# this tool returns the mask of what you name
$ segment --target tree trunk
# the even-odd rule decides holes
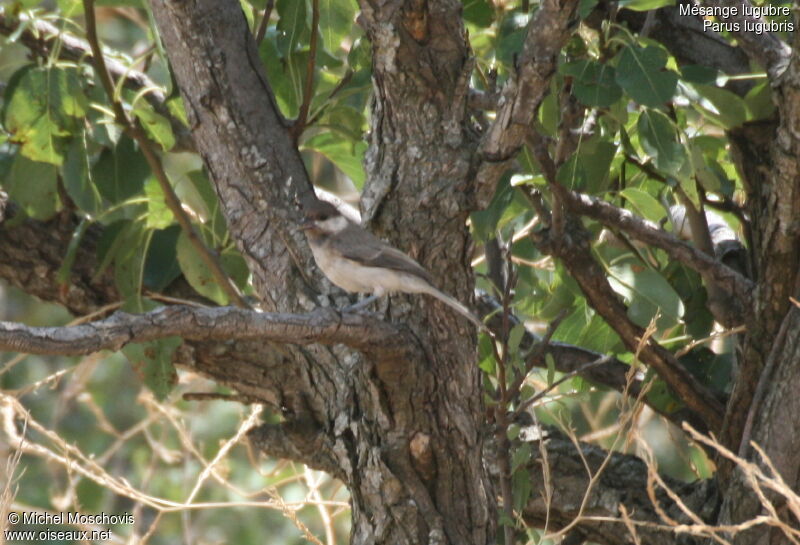
[[[382,300],[380,309],[393,319],[409,324],[416,342],[391,357],[367,358],[341,348],[308,347],[293,351],[285,365],[272,365],[282,380],[267,377],[272,402],[284,407],[285,425],[260,429],[253,437],[266,451],[291,453],[315,467],[326,469],[345,481],[352,495],[353,544],[484,544],[494,540],[495,496],[482,460],[483,401],[473,325],[432,298],[417,296]],[[373,230],[410,254],[432,272],[439,287],[463,301],[471,300],[470,239],[465,224],[469,209],[465,189],[470,171],[470,141],[464,130],[468,77],[470,70],[459,2],[450,0],[428,10],[420,3],[374,9],[365,1],[361,21],[373,41],[375,95],[367,171],[370,182],[364,191],[363,208]],[[312,292],[319,287],[338,296],[318,273],[309,281],[295,271],[314,270],[308,248],[295,226],[298,216],[293,198],[308,199],[310,186],[260,67],[243,17],[236,2],[201,1],[191,5],[155,0],[153,10],[192,124],[196,145],[217,188],[229,224],[253,270],[259,294],[266,308],[283,311],[306,310],[325,298]],[[243,46],[253,63],[235,63]],[[395,36],[379,30],[388,28],[402,29]],[[254,140],[261,142],[255,150],[243,144]]]

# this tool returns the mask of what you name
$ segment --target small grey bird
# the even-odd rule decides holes
[[[479,320],[460,302],[434,287],[431,275],[414,260],[402,252],[388,245],[341,214],[337,208],[325,201],[318,201],[305,209],[305,220],[300,227],[305,231],[317,265],[332,283],[349,292],[358,293],[371,293],[372,297],[366,299],[350,309],[362,307],[376,298],[393,292],[429,294],[456,310],[481,329],[485,329],[485,325]]]

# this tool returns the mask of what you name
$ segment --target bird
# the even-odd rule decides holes
[[[391,293],[426,294],[434,297],[452,308],[468,319],[479,328],[485,330],[486,326],[459,301],[434,287],[433,279],[429,272],[408,255],[384,242],[346,217],[334,206],[326,201],[316,200],[304,208],[305,217],[300,226],[305,233],[317,265],[332,283],[348,292],[355,293],[369,293],[373,295],[345,310],[361,308],[377,298]]]

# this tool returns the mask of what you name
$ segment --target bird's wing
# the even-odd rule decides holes
[[[344,236],[337,236],[331,237],[330,243],[346,258],[357,262],[369,267],[384,268],[404,272],[418,277],[432,284],[432,277],[425,269],[414,260],[402,252],[388,245],[370,233],[356,226],[350,226]],[[346,239],[350,243],[344,244],[339,241]]]

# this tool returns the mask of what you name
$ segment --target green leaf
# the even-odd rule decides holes
[[[581,339],[579,344],[583,347],[601,353],[607,353],[616,351],[622,347],[621,340],[614,330],[610,327],[608,323],[597,314],[593,314],[588,323],[581,333]]]
[[[514,198],[514,189],[510,184],[510,174],[506,173],[501,178],[498,183],[492,200],[486,209],[476,212],[471,215],[471,219],[474,231],[475,237],[484,241],[495,235],[495,230],[504,212],[510,205]]]
[[[666,115],[655,110],[647,109],[640,116],[637,124],[641,143],[644,150],[654,161],[656,168],[666,173],[677,175],[688,159],[685,148],[677,139],[676,131],[672,123]]]
[[[32,160],[18,152],[14,159],[7,177],[2,185],[7,192],[10,198],[20,206],[28,216],[41,220],[47,220],[55,214],[58,208],[59,202],[57,191],[57,168],[51,164]]]
[[[173,225],[166,228],[154,231],[150,240],[145,260],[143,282],[149,288],[155,291],[160,291],[167,287],[172,281],[180,275],[181,270],[177,260],[176,244],[181,231],[179,225]]]
[[[657,312],[661,312],[661,318],[657,324],[660,329],[674,325],[684,314],[684,306],[679,296],[668,282],[657,272],[649,268],[637,270],[630,264],[620,264],[609,267],[609,281],[613,289],[629,302],[628,316],[639,326],[646,327]]]
[[[556,93],[551,92],[546,95],[542,101],[539,108],[539,121],[541,124],[543,131],[550,136],[554,136],[557,132],[559,120],[559,107]]]
[[[714,68],[702,65],[685,65],[680,67],[681,73],[681,79],[687,82],[695,84],[715,85],[718,75],[718,71]]]
[[[484,28],[490,26],[494,19],[494,7],[486,0],[463,0],[463,19],[468,22]]]
[[[573,153],[559,168],[556,174],[556,180],[561,184],[573,190],[585,190],[587,173],[578,155]]]
[[[645,381],[653,381],[648,391],[647,398],[648,403],[661,412],[666,414],[670,414],[678,410],[685,405],[683,404],[666,384],[663,380],[657,377],[651,367],[646,374]]]
[[[276,35],[268,31],[266,38],[262,41],[259,50],[259,55],[265,67],[270,84],[282,114],[289,119],[297,116],[302,95],[302,77],[305,67],[304,59],[307,58],[307,53],[303,55],[298,54],[292,55],[287,59],[280,54],[276,44]]]
[[[172,358],[175,351],[182,343],[182,339],[178,337],[168,337],[157,340],[128,344],[121,349],[146,386],[151,390],[158,400],[164,400],[171,390],[177,383],[177,372],[172,362]]]
[[[580,0],[578,10],[580,19],[585,20],[594,9],[599,2],[599,0]]]
[[[701,184],[704,189],[709,192],[719,192],[721,188],[721,179],[718,174],[710,165],[706,160],[706,158],[701,148],[695,145],[691,145],[690,149],[691,153],[691,158],[697,181]]]
[[[748,120],[752,121],[764,119],[771,117],[774,113],[776,107],[772,97],[772,89],[769,81],[765,79],[764,81],[756,85],[748,91],[744,99],[749,113]]]
[[[148,135],[161,146],[164,151],[169,151],[175,146],[175,139],[170,122],[167,118],[157,113],[149,103],[144,100],[139,100],[133,110],[133,114],[138,118]]]
[[[637,45],[630,45],[623,50],[618,59],[616,74],[616,82],[637,102],[646,106],[657,107],[662,105],[671,99],[676,89],[678,77],[676,73],[666,69],[667,55],[662,49],[654,46],[641,47]]]
[[[514,57],[522,51],[523,44],[527,33],[527,17],[520,17],[518,13],[508,12],[503,20],[500,22],[497,40],[496,52],[497,62],[502,65],[509,66],[513,64]]]
[[[216,192],[210,181],[203,170],[197,170],[186,173],[202,203],[192,203],[202,215],[213,236],[211,241],[213,246],[220,246],[225,242],[227,231],[227,225],[220,206]]]
[[[143,280],[146,254],[152,232],[144,230],[141,222],[132,222],[121,231],[114,243],[113,252],[115,282],[118,289],[123,298],[130,302],[141,303],[140,296]]]
[[[286,58],[297,50],[299,45],[303,45],[307,43],[310,35],[310,30],[307,24],[307,11],[306,0],[277,0],[276,5],[276,9],[279,19],[277,25],[278,34],[277,37],[277,45],[284,58]]]
[[[338,104],[328,108],[320,123],[330,126],[330,128],[341,133],[346,137],[345,139],[354,143],[362,139],[364,130],[366,127],[366,121],[363,113],[350,106],[343,104]]]
[[[708,85],[694,84],[693,87],[705,101],[696,102],[707,115],[709,117],[717,121],[723,128],[728,129],[736,128],[744,123],[747,119],[747,106],[743,99],[726,89]]]
[[[319,10],[320,14],[319,25],[322,36],[322,42],[324,47],[331,53],[335,53],[342,47],[343,41],[353,30],[355,15],[357,8],[355,0],[320,0],[319,5]]]
[[[178,262],[181,270],[189,283],[198,293],[221,305],[226,305],[229,301],[227,295],[217,282],[212,273],[185,233],[181,232],[178,238],[176,246]],[[224,270],[226,260],[223,256],[220,260]],[[228,258],[232,263],[234,258]]]
[[[496,363],[492,346],[494,342],[488,335],[481,335],[478,340],[479,362],[480,369],[488,376],[494,376],[496,372]]]
[[[547,368],[546,381],[547,385],[550,386],[554,383],[555,379],[555,373],[556,371],[554,358],[552,354],[548,352],[545,357],[546,364]]]
[[[591,194],[596,194],[601,192],[606,189],[612,163],[617,151],[617,147],[614,143],[598,139],[592,139],[583,143],[580,147],[578,155],[578,159],[582,167],[585,183],[585,191]]]
[[[317,134],[303,143],[303,148],[318,152],[327,158],[346,175],[350,178],[359,190],[364,185],[365,175],[362,164],[367,146],[362,140],[355,142],[350,142],[330,132]]]
[[[530,442],[525,442],[515,449],[511,459],[512,472],[514,472],[520,467],[525,465],[529,462],[531,457],[532,447]]]
[[[170,226],[174,222],[174,218],[173,214],[166,204],[164,194],[158,181],[154,178],[149,178],[145,184],[144,189],[147,200],[147,206],[146,227],[149,229],[164,229]]]
[[[113,150],[104,149],[97,162],[92,169],[92,174],[98,189],[102,196],[113,204],[117,204],[140,192],[150,171],[145,159],[133,140],[126,136],[121,136]]]
[[[11,141],[21,144],[21,153],[30,159],[61,166],[66,145],[66,137],[79,130],[80,126],[79,120],[86,115],[87,101],[83,93],[77,70],[73,68],[50,68],[24,67],[10,83],[5,99],[4,118],[5,127],[12,135]]]
[[[583,59],[571,62],[560,67],[559,71],[564,74],[573,76],[575,80],[573,91],[577,99],[588,107],[608,107],[620,99],[622,95],[622,90],[615,80],[615,70],[611,65]]]
[[[131,228],[133,221],[124,219],[110,223],[104,227],[97,243],[96,250],[97,260],[99,264],[95,275],[95,279],[101,275],[112,261],[117,253],[123,246],[126,233]]]
[[[239,4],[246,19],[247,25],[250,28],[254,28],[255,21],[254,19],[253,6],[246,0],[239,0]]]
[[[72,268],[85,232],[90,224],[90,221],[86,218],[82,218],[75,230],[74,230],[62,262],[57,274],[57,280],[59,284],[66,285],[69,281]]]
[[[582,336],[582,332],[589,322],[587,314],[587,310],[584,304],[578,303],[574,311],[562,321],[558,329],[553,336],[554,340],[576,345],[580,344]]]
[[[665,211],[660,202],[647,192],[641,189],[633,187],[629,187],[620,191],[620,196],[624,197],[630,203],[632,208],[642,217],[651,221],[657,223],[665,216]]]
[[[91,170],[90,159],[86,144],[86,135],[84,134],[71,141],[61,170],[64,186],[67,193],[78,208],[91,215],[95,215],[103,209],[103,199],[94,183]]]
[[[220,256],[220,263],[224,271],[239,289],[243,291],[246,287],[250,276],[250,271],[244,258],[232,245],[223,250]]]
[[[532,487],[531,477],[528,471],[525,468],[521,467],[512,474],[512,488],[513,506],[516,511],[521,512],[526,505],[531,496],[533,490]]]
[[[58,8],[61,12],[61,16],[65,17],[70,17],[84,13],[83,12],[83,6],[81,0],[57,0],[57,4]]]
[[[525,325],[523,323],[519,323],[512,328],[509,334],[508,345],[508,350],[513,353],[517,352],[519,348],[522,339],[526,331]]]

